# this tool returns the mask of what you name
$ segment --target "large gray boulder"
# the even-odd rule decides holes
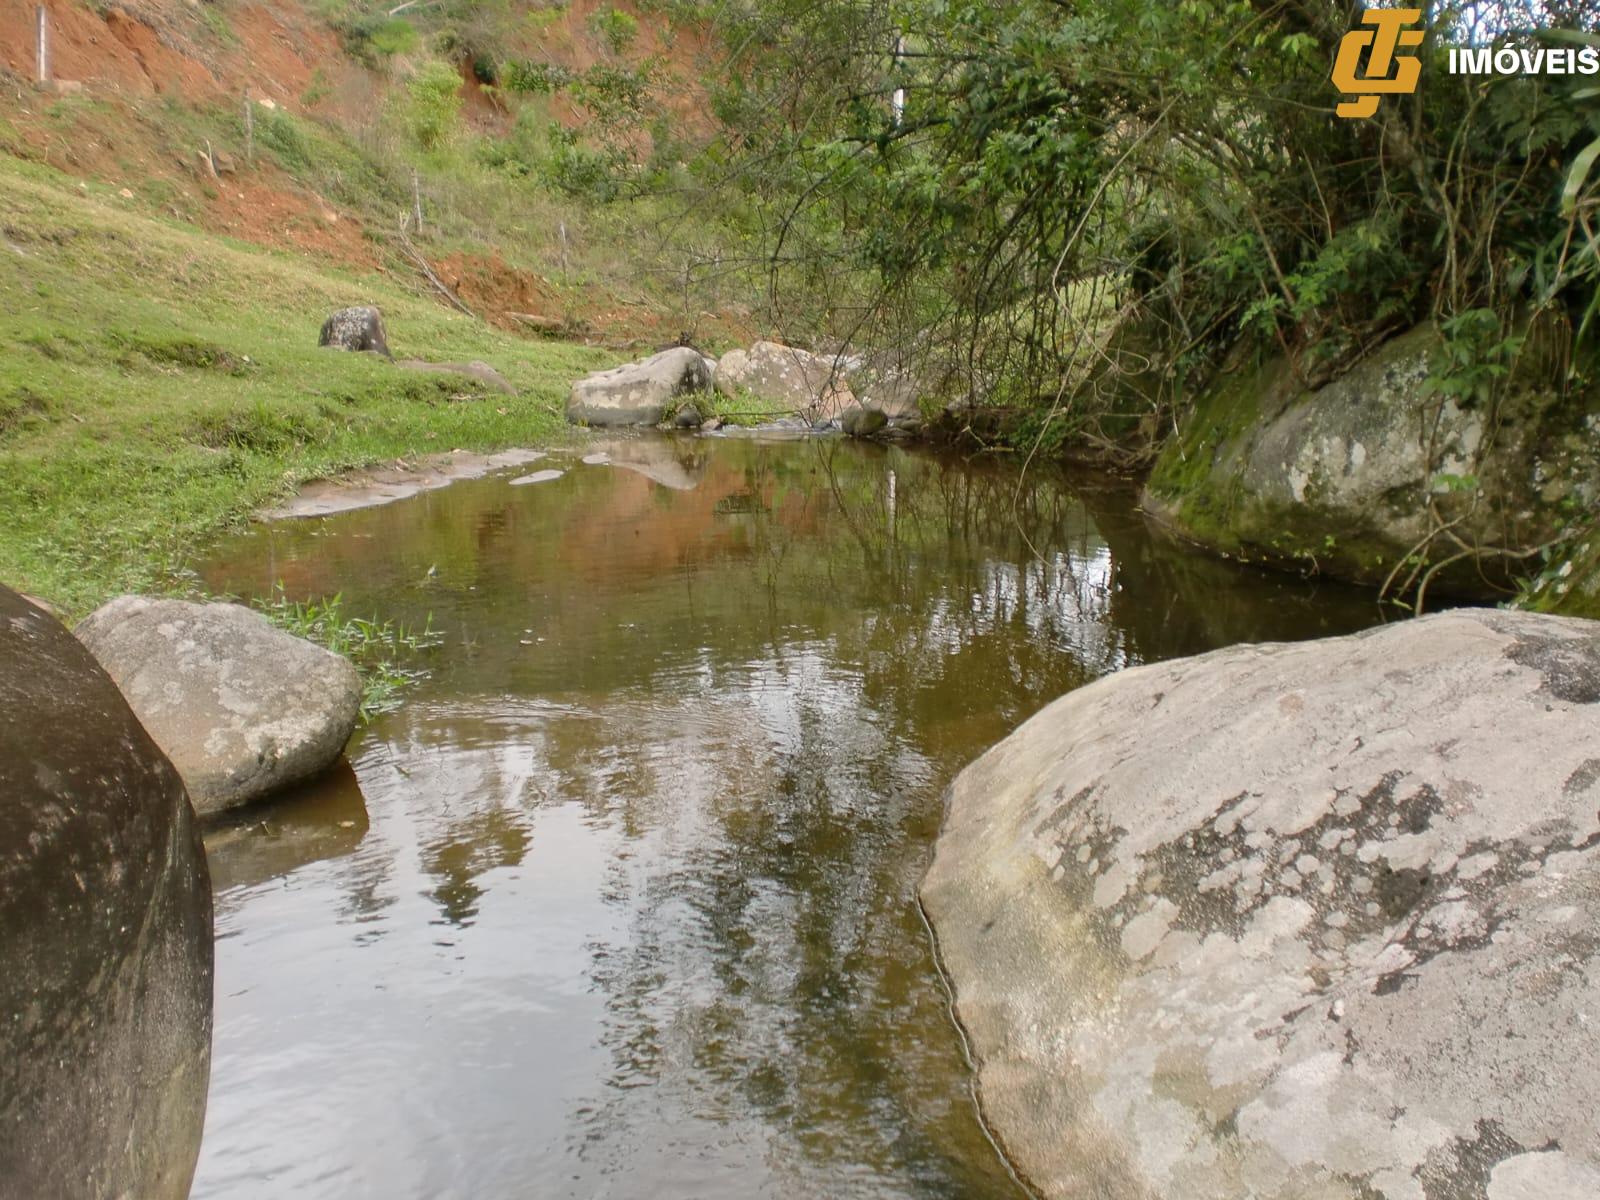
[[[767,406],[785,409],[804,415],[810,421],[831,420],[855,404],[855,397],[845,378],[850,363],[846,359],[817,354],[768,341],[758,341],[748,350],[732,350],[719,359],[714,378],[715,389],[733,399],[746,392]]]
[[[933,363],[916,360],[910,351],[890,350],[873,354],[855,361],[854,367],[845,378],[863,407],[880,410],[892,421],[898,422],[911,419],[921,419],[921,399],[933,393],[927,382],[939,374]]]
[[[319,334],[319,346],[344,351],[377,353],[387,357],[392,357],[387,341],[380,311],[376,307],[358,306],[335,311],[325,321]]]
[[[1591,1200],[1600,1194],[1600,738],[1600,623],[1493,611],[1457,611],[1347,637],[1301,644],[1246,646],[1115,674],[1056,701],[958,776],[923,893],[977,1063],[983,1110],[1020,1169],[1046,1197],[1297,1200]]]
[[[1498,599],[1531,562],[1495,553],[1530,551],[1550,540],[1572,513],[1600,507],[1600,392],[1550,385],[1532,365],[1510,377],[1498,402],[1443,397],[1428,386],[1432,376],[1450,372],[1437,331],[1427,325],[1390,341],[1332,382],[1309,391],[1291,363],[1279,357],[1254,370],[1222,375],[1201,393],[1155,465],[1143,500],[1146,510],[1183,536],[1228,554],[1377,585],[1414,552],[1442,564],[1465,546],[1489,550],[1479,558],[1460,556],[1436,578],[1434,592]]]
[[[121,689],[136,714],[182,775],[197,812],[203,815],[246,804],[320,773],[337,761],[358,720],[362,688],[358,674],[345,658],[275,627],[263,615],[236,604],[191,602],[123,596],[107,603],[83,621],[75,631]]]
[[[211,890],[191,810],[178,775],[150,738],[104,671],[56,619],[0,586],[0,963],[0,1193],[8,1197],[183,1200],[198,1156],[209,1080],[213,975]]]
[[[599,427],[654,426],[661,421],[666,410],[683,394],[709,389],[711,381],[705,358],[691,347],[672,347],[643,360],[592,374],[574,384],[565,410],[569,422]]]

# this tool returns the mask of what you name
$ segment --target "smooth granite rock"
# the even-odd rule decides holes
[[[360,678],[349,660],[273,626],[263,615],[239,605],[122,596],[107,603],[79,624],[75,632],[115,681],[146,728],[183,777],[196,811],[203,815],[249,803],[320,773],[338,760],[358,720],[362,688]]]
[[[710,388],[711,378],[704,357],[691,347],[673,347],[640,361],[592,374],[574,384],[566,408],[568,422],[598,427],[653,426],[660,422],[665,412],[680,395]]]
[[[952,786],[946,824],[922,892],[978,1063],[983,1109],[1020,1170],[1048,1197],[1298,1200],[1591,1200],[1600,1194],[1600,729],[1600,622],[1463,609],[1347,637],[1299,644],[1248,646],[1121,672],[1058,700],[964,771]]]
[[[212,905],[206,863],[181,780],[100,666],[56,619],[0,586],[0,964],[0,1195],[29,1200],[180,1200],[187,1195],[200,1146],[210,1067],[213,977]]]

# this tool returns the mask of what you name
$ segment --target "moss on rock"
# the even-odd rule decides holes
[[[1593,393],[1519,386],[1492,408],[1437,395],[1427,386],[1439,338],[1425,325],[1383,346],[1340,379],[1314,391],[1303,389],[1286,358],[1222,375],[1206,389],[1160,456],[1146,487],[1145,505],[1155,519],[1179,535],[1228,556],[1378,586],[1404,561],[1442,563],[1460,548],[1440,527],[1485,552],[1443,566],[1432,588],[1466,597],[1503,599],[1528,572],[1523,561],[1498,551],[1522,552],[1554,537],[1576,503],[1592,504],[1600,488],[1600,453],[1594,435]]]

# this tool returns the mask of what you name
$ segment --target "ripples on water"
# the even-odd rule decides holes
[[[559,456],[560,480],[512,488],[508,477],[470,482],[377,509],[264,527],[225,544],[206,574],[212,588],[241,594],[344,595],[347,610],[437,626],[447,634],[408,705],[357,735],[345,770],[208,838],[217,898],[218,978],[213,1085],[196,1198],[497,1198],[1004,1197],[1017,1195],[981,1134],[913,896],[940,819],[940,793],[960,767],[1057,694],[1121,667],[1237,642],[1345,633],[1376,619],[1364,598],[1182,554],[1149,539],[1125,486],[998,467],[837,441],[617,440]]]

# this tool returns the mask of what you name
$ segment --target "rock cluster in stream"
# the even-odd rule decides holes
[[[664,422],[677,429],[709,431],[722,425],[719,419],[705,417],[713,391],[727,404],[748,400],[756,412],[780,414],[769,419],[769,427],[778,432],[841,432],[857,438],[904,437],[921,433],[920,386],[911,372],[890,363],[871,363],[859,356],[821,354],[768,341],[757,341],[748,349],[731,350],[717,361],[688,346],[671,347],[643,360],[591,374],[573,384],[566,411],[571,423],[600,427],[655,426]]]

